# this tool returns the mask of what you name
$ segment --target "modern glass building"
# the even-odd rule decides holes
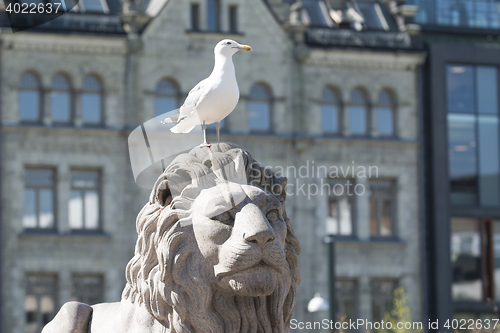
[[[453,330],[442,326],[448,319],[463,318],[482,319],[493,316],[498,318],[497,307],[500,297],[500,165],[499,118],[500,38],[498,34],[500,27],[500,2],[493,0],[413,0],[408,2],[419,7],[414,19],[421,27],[421,36],[428,53],[427,63],[423,75],[424,96],[422,133],[425,141],[425,176],[423,180],[426,189],[427,267],[428,287],[427,299],[429,319],[440,319],[440,332]]]

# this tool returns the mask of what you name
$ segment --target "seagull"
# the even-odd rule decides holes
[[[216,122],[217,143],[219,139],[220,121],[229,115],[234,109],[239,99],[239,93],[232,56],[237,52],[241,50],[250,51],[253,49],[249,46],[240,44],[233,40],[225,39],[216,44],[214,49],[215,59],[215,64],[212,72],[209,77],[199,82],[189,93],[184,103],[180,108],[180,113],[172,117],[167,118],[162,121],[163,124],[177,124],[170,129],[172,133],[188,133],[197,125],[202,124],[204,136],[204,143],[199,147],[209,147],[206,138],[206,126]]]

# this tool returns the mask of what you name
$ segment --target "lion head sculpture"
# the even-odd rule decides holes
[[[286,178],[276,176],[268,169],[263,168],[245,151],[235,145],[222,143],[206,148],[196,148],[176,158],[156,181],[149,200],[139,214],[136,223],[138,235],[134,256],[127,265],[126,272],[127,284],[122,295],[122,299],[145,307],[149,313],[172,333],[189,332],[287,332],[296,300],[296,288],[300,281],[300,274],[297,262],[300,246],[285,210]]]

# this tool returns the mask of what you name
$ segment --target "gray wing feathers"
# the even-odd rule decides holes
[[[166,124],[168,124],[177,123],[179,118],[180,114],[177,114],[177,115],[167,118],[161,121],[161,123]]]
[[[206,83],[207,79],[204,79],[195,86],[189,93],[183,105],[181,106],[180,111],[181,118],[189,116],[191,113],[195,108],[201,99],[202,97],[206,92],[204,88]]]
[[[162,121],[162,123],[167,124],[178,123],[184,119],[189,117],[196,108],[196,107],[206,94],[208,90],[204,89],[208,78],[201,81],[189,92],[187,97],[184,103],[180,108],[180,113],[172,117],[167,118]]]

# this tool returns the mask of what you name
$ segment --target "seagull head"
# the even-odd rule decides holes
[[[228,39],[224,39],[217,44],[214,50],[215,55],[219,54],[230,57],[237,52],[241,50],[250,51],[253,49],[248,45],[246,45],[240,44],[233,40]]]

